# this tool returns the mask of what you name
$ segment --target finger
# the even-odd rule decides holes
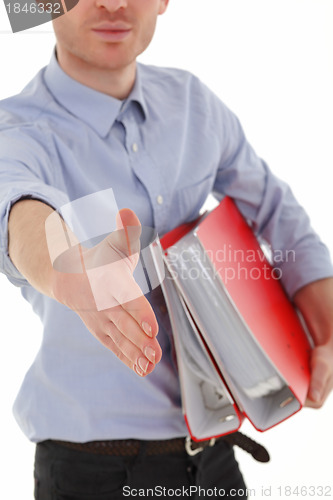
[[[106,330],[117,344],[124,354],[135,363],[138,357],[143,355],[151,362],[156,364],[160,361],[162,354],[160,346],[157,340],[148,336],[143,330],[135,319],[127,312],[122,307],[111,309],[108,315],[110,320],[110,325],[116,326],[116,330],[106,325]]]
[[[155,367],[155,363],[153,363],[131,342],[119,332],[116,326],[110,323],[106,329],[107,333],[103,334],[99,339],[105,347],[109,349],[125,364],[137,374],[143,377],[151,373]]]
[[[308,394],[307,405],[316,408],[321,407],[332,387],[333,369],[328,352],[325,346],[318,346],[313,349],[311,357],[311,377],[309,390]]]
[[[153,338],[158,334],[159,326],[154,312],[152,307],[147,299],[143,296],[142,296],[122,304],[122,309],[126,312],[132,317],[145,333],[149,337]]]
[[[142,377],[146,375],[148,373],[143,372],[140,367],[132,363],[132,361],[126,357],[122,351],[118,348],[110,336],[106,335],[103,336],[99,338],[99,339],[104,346],[109,349],[112,353],[116,355],[118,359],[131,369],[138,375]]]
[[[158,324],[153,310],[149,302],[144,296],[142,291],[132,275],[125,262],[120,261],[106,266],[86,271],[94,299],[98,310],[108,310],[112,314],[116,314],[120,306],[132,317],[149,337],[153,337],[157,335],[158,331]]]
[[[103,313],[102,321],[97,321],[98,326],[96,328],[96,314],[84,313],[82,316],[79,312],[79,315],[84,322],[86,326],[96,339],[115,354],[119,359],[141,376],[151,373],[154,368],[156,363],[160,361],[161,357],[161,349],[156,339],[150,339],[141,331],[142,337],[145,337],[146,343],[141,342],[141,350],[131,342],[131,340],[125,337],[111,321]],[[133,331],[130,323],[123,322],[123,327]],[[152,358],[151,351],[157,352],[157,355]],[[134,329],[139,327],[133,319]]]

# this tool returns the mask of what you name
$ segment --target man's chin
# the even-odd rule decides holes
[[[101,70],[106,70],[115,72],[117,71],[121,71],[128,67],[132,66],[135,57],[130,57],[126,55],[113,47],[107,47],[103,49],[102,53],[100,52],[94,57],[89,61],[90,65]]]

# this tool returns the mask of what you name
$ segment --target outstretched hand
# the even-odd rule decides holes
[[[112,351],[119,359],[140,376],[150,374],[161,358],[161,349],[157,340],[158,326],[155,315],[151,306],[133,277],[133,273],[139,259],[141,226],[136,214],[128,209],[122,209],[117,216],[117,230],[109,235],[95,247],[86,249],[78,243],[54,262],[53,271],[53,292],[56,299],[77,313],[91,333],[106,347]]]

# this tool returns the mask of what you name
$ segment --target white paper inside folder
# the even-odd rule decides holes
[[[284,379],[268,358],[242,318],[230,297],[219,276],[215,271],[200,242],[193,232],[187,234],[173,246],[169,248],[165,259],[169,270],[179,294],[185,300],[181,302],[185,307],[192,332],[200,331],[224,378],[225,383],[241,411],[244,412],[258,430],[265,430],[280,422],[301,408],[299,402],[295,397]]]
[[[205,349],[199,336],[195,333],[196,328],[190,317],[185,314],[185,307],[172,279],[168,271],[166,271],[166,277],[162,284],[163,291],[170,316],[177,356],[182,396],[183,410],[186,416],[192,437],[199,439],[205,439],[237,430],[240,425],[240,419],[234,407],[232,398],[213,365]]]
[[[229,433],[238,429],[245,415],[258,430],[264,431],[282,421],[300,409],[301,404],[277,368],[269,358],[241,316],[196,235],[192,230],[180,239],[163,254],[167,269],[164,281],[160,279],[171,321],[177,356],[183,407],[192,436],[199,440]],[[158,239],[151,247],[153,256],[156,251],[160,255],[161,249]],[[155,259],[159,274],[165,272],[160,260]]]
[[[221,281],[215,272],[200,243],[192,233],[185,236],[173,247],[169,247],[167,262],[173,276],[181,293],[185,297],[192,314],[200,329],[206,332],[211,342],[211,349],[216,351],[216,358],[221,360],[226,371],[231,374],[232,382],[250,398],[258,398],[280,390],[284,384],[281,378],[266,357],[251,334],[249,334],[247,326],[231,303],[227,293]],[[200,314],[196,314],[198,304],[200,304]]]

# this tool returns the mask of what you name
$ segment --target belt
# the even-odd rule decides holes
[[[176,439],[162,440],[154,440],[144,441],[133,439],[123,440],[92,441],[84,443],[79,443],[56,440],[53,440],[53,442],[65,447],[76,450],[101,455],[128,456],[134,456],[138,455],[140,451],[144,450],[146,455],[158,455],[172,453],[179,453],[189,449],[188,442],[188,438],[174,438]],[[203,448],[214,445],[216,440],[206,440],[208,441],[196,442],[191,441],[191,450],[193,450],[193,454],[200,452]]]
[[[240,432],[236,432],[225,436],[202,441],[198,442],[192,441],[190,437],[165,440],[154,440],[144,441],[133,439],[121,440],[92,441],[84,443],[80,443],[56,440],[51,441],[69,449],[101,455],[126,456],[130,457],[137,456],[142,450],[147,455],[159,455],[173,453],[180,453],[185,451],[192,456],[198,454],[206,448],[214,446],[216,443],[222,440],[232,445],[236,445],[251,454],[257,460],[261,462],[269,462],[269,454],[265,448]]]

